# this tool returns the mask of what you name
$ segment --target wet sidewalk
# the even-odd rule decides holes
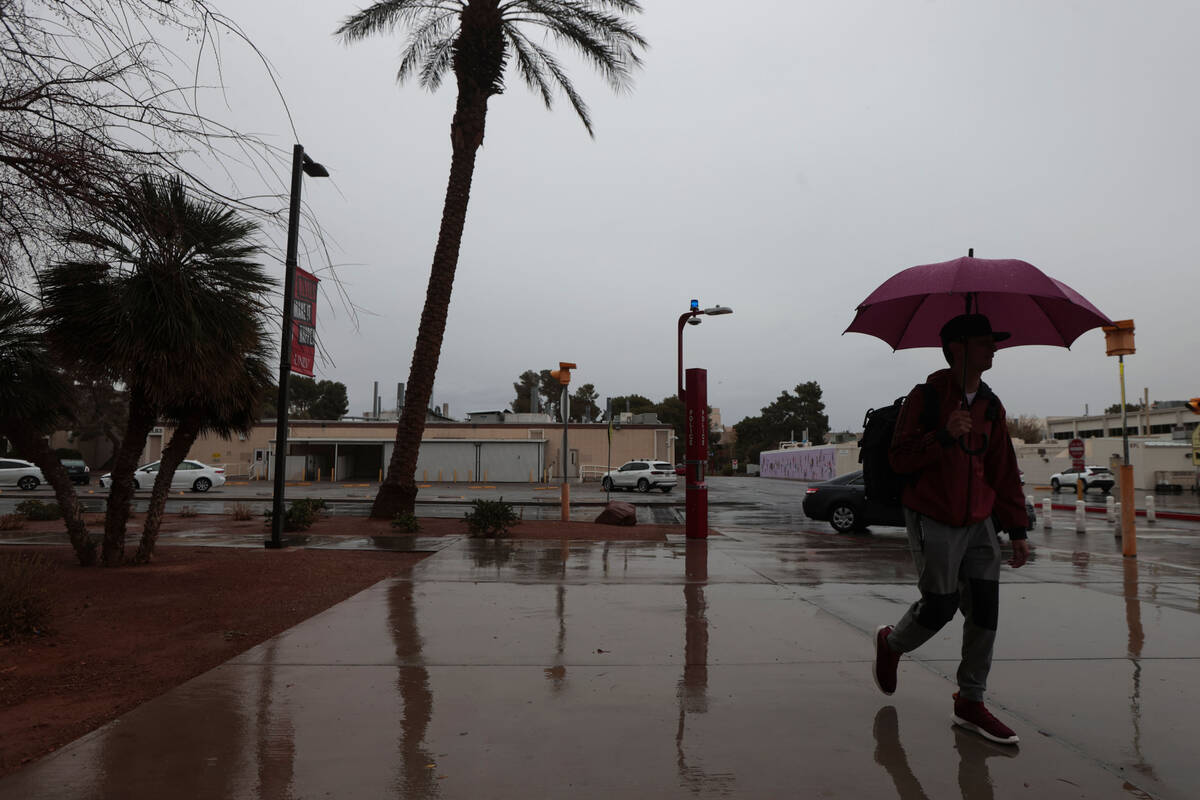
[[[949,723],[958,637],[956,622],[902,664],[897,695],[882,696],[870,682],[871,630],[896,619],[915,597],[910,559],[900,537],[781,536],[731,527],[707,544],[455,540],[419,565],[410,578],[384,581],[1,781],[0,798],[489,798],[612,797],[1189,798],[1195,795],[1200,614],[1200,570],[1093,554],[1081,560],[1047,547],[1022,571],[1004,569],[1000,634],[989,703],[1023,738],[1019,748],[994,747]]]

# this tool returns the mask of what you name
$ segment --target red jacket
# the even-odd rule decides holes
[[[1029,522],[1015,454],[1008,432],[1004,408],[984,382],[969,408],[973,427],[967,443],[972,449],[983,445],[982,433],[987,434],[987,448],[979,455],[970,455],[949,434],[946,427],[950,413],[961,406],[963,394],[947,368],[929,375],[927,381],[936,392],[939,402],[936,427],[927,431],[923,424],[926,391],[920,384],[909,393],[900,412],[889,453],[890,466],[898,473],[915,475],[915,480],[903,489],[902,500],[904,506],[944,524],[959,527],[982,521],[994,513],[1001,529],[1008,531],[1012,538],[1024,538]]]

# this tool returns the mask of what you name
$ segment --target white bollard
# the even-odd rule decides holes
[[[1146,498],[1146,521],[1150,524],[1156,523],[1156,514],[1155,497],[1149,494]]]
[[[1042,499],[1042,515],[1043,527],[1048,530],[1052,527],[1052,498],[1047,497]]]
[[[1115,514],[1115,498],[1110,495],[1106,497],[1106,521],[1110,522],[1114,522]]]
[[[1077,533],[1086,533],[1086,517],[1085,502],[1081,500],[1077,500],[1075,506],[1075,528]]]

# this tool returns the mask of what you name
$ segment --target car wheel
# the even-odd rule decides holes
[[[641,492],[646,493],[650,491],[650,485],[648,480],[644,478],[638,480],[637,485],[637,489]]]
[[[205,477],[197,478],[193,485],[193,491],[202,493],[208,491],[212,485],[212,481]]]
[[[857,515],[855,509],[852,505],[845,503],[840,503],[831,510],[830,517],[830,523],[835,530],[840,533],[845,533],[854,529],[857,525]]]
[[[1058,493],[1060,489],[1061,485],[1059,479],[1053,478],[1051,481],[1051,488],[1054,493]]]
[[[606,477],[602,479],[602,487],[606,492],[610,492],[613,488],[613,484],[611,478]]]
[[[662,486],[664,487],[660,487],[662,492],[665,494],[669,493],[672,491],[673,487],[669,486]]]
[[[19,488],[27,491],[36,489],[40,482],[36,477],[27,475],[22,477],[18,482]]]
[[[1086,481],[1082,482],[1082,490],[1083,494],[1088,492],[1090,487]]]

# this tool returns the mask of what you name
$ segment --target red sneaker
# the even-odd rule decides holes
[[[876,685],[885,695],[891,695],[895,692],[897,685],[897,666],[902,654],[891,649],[887,642],[887,638],[892,630],[892,626],[884,625],[877,628],[875,638],[876,656],[872,675]]]
[[[974,732],[991,741],[1003,744],[1015,744],[1019,743],[1019,737],[1008,727],[993,716],[981,701],[972,701],[960,698],[958,692],[954,693],[954,706],[953,723]]]

